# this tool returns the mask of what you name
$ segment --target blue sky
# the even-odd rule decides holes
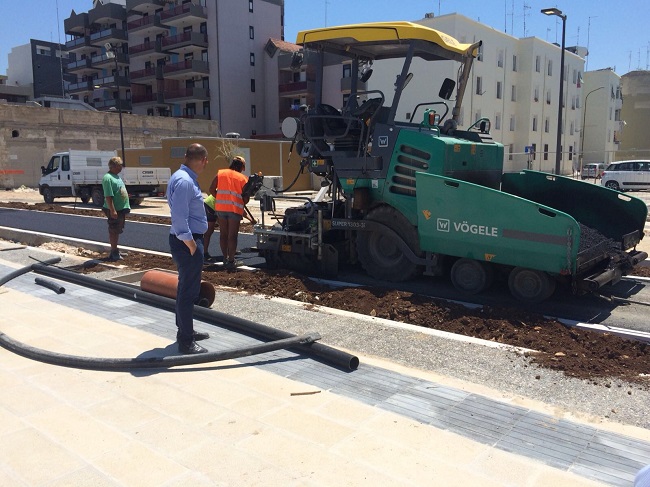
[[[589,47],[588,70],[612,67],[620,75],[636,69],[647,69],[650,62],[650,30],[647,25],[650,14],[650,0],[565,0],[561,2],[540,0],[285,0],[285,39],[294,43],[298,30],[353,23],[399,20],[420,20],[427,11],[437,16],[455,12],[517,37],[532,36],[551,42],[561,42],[561,20],[557,17],[548,17],[540,13],[541,8],[557,7],[567,15],[566,46],[580,45]],[[92,0],[3,0],[2,16],[0,20],[0,74],[6,74],[8,54],[12,47],[28,43],[30,38],[56,42],[66,42],[63,23],[73,9],[78,12],[88,11],[92,6]]]

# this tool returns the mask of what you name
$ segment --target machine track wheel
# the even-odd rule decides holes
[[[494,276],[493,269],[489,264],[472,259],[464,258],[459,258],[453,265],[451,269],[451,279],[453,284],[456,289],[464,293],[471,294],[478,294],[489,288],[493,281]]]
[[[357,237],[357,249],[358,259],[366,272],[372,277],[376,279],[392,281],[403,281],[408,280],[416,276],[418,272],[418,266],[407,258],[400,249],[395,236],[377,232],[372,231],[368,232],[358,232]],[[393,230],[413,251],[416,255],[420,254],[417,230],[400,212],[390,206],[380,206],[370,211],[365,219],[381,223]]]
[[[556,281],[546,273],[542,271],[529,269],[520,267],[516,267],[509,273],[508,284],[511,294],[516,298],[522,301],[530,303],[538,303],[543,301],[550,297],[554,292],[556,287]]]

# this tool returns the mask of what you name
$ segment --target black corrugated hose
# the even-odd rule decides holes
[[[242,332],[247,335],[273,341],[248,347],[218,352],[210,352],[203,354],[144,358],[99,358],[72,356],[38,349],[17,341],[0,332],[0,346],[26,357],[52,364],[80,368],[99,370],[127,370],[137,368],[164,368],[182,365],[197,364],[243,357],[275,350],[290,348],[315,357],[344,370],[356,370],[359,364],[358,357],[315,342],[321,338],[317,333],[311,333],[300,336],[213,310],[195,306],[193,316],[208,323]],[[37,273],[77,284],[114,295],[151,305],[170,311],[175,310],[175,300],[129,287],[125,285],[100,280],[47,265],[59,262],[61,258],[56,258],[15,271],[0,279],[0,286],[13,278],[32,270]]]

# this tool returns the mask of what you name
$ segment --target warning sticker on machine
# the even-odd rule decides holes
[[[467,233],[477,235],[483,235],[493,237],[498,237],[498,227],[494,227],[466,222],[453,222],[448,219],[438,218],[436,223],[437,231],[450,233],[452,231],[462,233]]]

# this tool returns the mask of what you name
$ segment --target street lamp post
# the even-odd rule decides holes
[[[584,162],[584,151],[585,131],[586,115],[587,107],[587,103],[589,95],[596,91],[605,88],[602,86],[592,90],[588,92],[585,98],[583,113],[583,121],[581,131],[581,145],[580,168],[580,172],[581,176]]]
[[[559,175],[561,171],[562,149],[562,122],[564,73],[565,45],[566,15],[563,14],[562,11],[556,8],[547,8],[541,10],[541,13],[551,16],[559,16],[562,20],[562,35],[561,50],[560,73],[559,103],[558,110],[557,142],[556,145],[556,161],[555,174]]]
[[[111,43],[107,42],[104,46],[106,50],[106,55],[108,59],[114,59],[115,65],[115,73],[114,78],[117,91],[117,96],[116,103],[118,111],[119,117],[121,148],[123,166],[126,166],[126,158],[124,142],[123,123],[121,103],[120,96],[120,90],[118,78],[119,70],[118,65],[118,61],[114,46]]]

